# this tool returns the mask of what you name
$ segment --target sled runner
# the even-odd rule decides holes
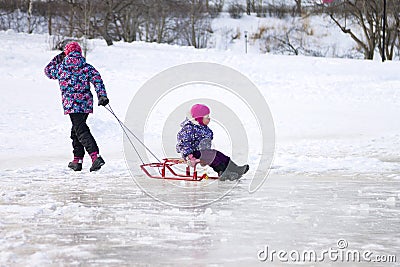
[[[199,175],[196,168],[198,163],[193,167],[187,166],[186,162],[182,159],[178,158],[167,158],[162,160],[164,162],[142,164],[140,167],[148,177],[158,179],[180,180],[187,181],[200,181],[204,179],[218,179],[218,177],[208,176],[205,172],[203,175]],[[178,167],[175,165],[180,165],[185,168],[186,172],[183,174],[177,173],[173,168],[173,166]],[[152,175],[149,171],[150,168],[157,169],[159,175]]]

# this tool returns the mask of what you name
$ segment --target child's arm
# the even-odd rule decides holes
[[[201,160],[196,158],[192,155],[194,154],[189,154],[187,158],[187,165],[192,166],[190,167],[194,167],[197,163],[201,162],[199,161]]]
[[[53,58],[50,62],[45,68],[44,71],[46,76],[50,79],[58,79],[58,66],[63,60],[65,56],[64,51]]]
[[[99,72],[92,66],[89,64],[87,64],[88,68],[89,68],[90,82],[94,85],[96,93],[99,99],[102,96],[107,97],[107,95],[104,84]]]
[[[189,155],[193,153],[194,149],[192,146],[192,142],[193,140],[192,135],[193,127],[186,125],[179,132],[177,136],[177,142],[178,140],[177,147],[177,152],[181,153],[182,157],[182,158],[186,158]]]

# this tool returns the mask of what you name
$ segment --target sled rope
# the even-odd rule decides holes
[[[118,118],[113,110],[110,105],[109,103],[107,108],[107,106],[104,107],[117,119],[117,120],[121,127],[124,133],[128,139],[131,145],[135,151],[142,163],[143,165],[144,163],[144,162],[138,151],[136,147],[129,136],[127,132],[127,131],[134,136],[134,137],[150,154],[156,159],[160,162],[162,161],[144,144],[128,127]]]

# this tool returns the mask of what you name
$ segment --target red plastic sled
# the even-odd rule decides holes
[[[200,176],[199,177],[198,173],[196,169],[197,164],[193,167],[189,167],[183,159],[177,158],[167,158],[162,160],[164,162],[154,163],[150,163],[144,164],[140,166],[147,176],[151,178],[162,179],[176,180],[193,181],[200,181],[204,179],[218,179],[218,177],[208,176],[206,173]],[[173,165],[184,164],[186,168],[186,174],[179,174],[174,171],[172,167]],[[161,175],[153,175],[149,172],[148,168],[158,169],[158,173]]]

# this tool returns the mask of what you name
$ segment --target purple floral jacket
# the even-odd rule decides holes
[[[176,149],[178,153],[181,153],[182,157],[185,158],[190,154],[191,154],[195,151],[203,150],[207,149],[211,149],[213,134],[212,130],[207,126],[203,125],[195,124],[187,118],[186,120],[181,123],[182,129],[178,132],[177,137],[177,142]]]
[[[88,64],[83,56],[78,52],[72,52],[62,60],[61,55],[57,55],[45,68],[45,73],[48,78],[53,79],[58,79],[62,96],[62,102],[64,110],[64,114],[75,113],[93,113],[93,96],[90,90],[90,82],[94,85],[97,97],[103,96],[107,96],[104,84],[99,73],[92,65]]]

